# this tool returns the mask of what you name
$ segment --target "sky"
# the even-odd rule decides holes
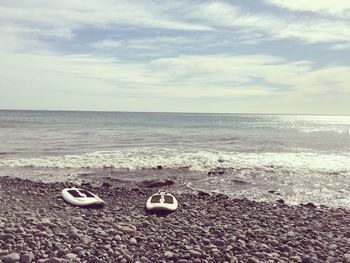
[[[0,0],[0,109],[75,110],[122,111],[257,113],[350,115],[350,2],[346,0],[292,0],[256,0],[218,1],[192,0],[185,1],[87,0]]]

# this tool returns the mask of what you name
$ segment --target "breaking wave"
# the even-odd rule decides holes
[[[59,168],[104,168],[109,167],[119,169],[135,170],[142,169],[150,169],[160,165],[164,168],[174,169],[185,168],[194,171],[207,171],[218,168],[229,169],[277,169],[281,168],[296,172],[302,172],[308,170],[314,170],[333,173],[342,173],[350,171],[350,155],[346,153],[312,153],[308,152],[288,153],[272,153],[267,152],[259,153],[226,152],[210,151],[191,151],[178,149],[138,148],[133,149],[124,149],[113,151],[100,151],[88,153],[57,156],[50,156],[34,158],[27,158],[5,159],[0,160],[0,166],[13,167],[36,167]]]

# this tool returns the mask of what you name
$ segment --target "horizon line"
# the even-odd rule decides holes
[[[0,108],[0,111],[26,111],[49,112],[89,112],[112,113],[155,113],[178,114],[221,114],[244,115],[288,115],[315,116],[350,116],[350,114],[331,114],[309,113],[257,113],[235,112],[202,112],[168,111],[137,111],[115,110],[76,110],[48,109],[42,110],[44,109],[4,109]]]

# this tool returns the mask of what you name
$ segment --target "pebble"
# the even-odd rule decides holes
[[[66,255],[65,253],[65,258],[71,260],[73,260],[77,258],[78,257],[77,254],[73,253],[67,253]]]
[[[189,253],[192,257],[201,257],[202,256],[201,252],[194,250],[190,250],[188,251]]]
[[[164,253],[164,257],[169,259],[174,257],[174,253],[170,252],[172,251],[167,251]]]
[[[32,262],[34,260],[35,256],[33,253],[34,252],[31,252],[23,254],[20,256],[20,262],[23,263]]]
[[[218,239],[214,241],[213,244],[220,247],[223,246],[225,246],[225,241],[221,240],[222,239]]]
[[[122,231],[122,232],[127,234],[132,235],[136,234],[136,227],[135,227],[131,225],[117,225],[118,230]]]
[[[327,208],[320,206],[314,207],[302,205],[290,206],[286,204],[262,203],[241,199],[231,199],[223,195],[194,195],[186,193],[176,194],[181,207],[174,213],[163,215],[146,213],[144,209],[144,202],[154,190],[105,187],[103,190],[93,185],[87,186],[106,200],[107,205],[103,208],[82,208],[71,206],[63,202],[60,196],[61,189],[70,185],[66,183],[47,184],[0,177],[0,190],[7,193],[0,198],[1,213],[0,218],[0,262],[22,262],[52,263],[81,262],[87,263],[132,262],[158,262],[197,263],[221,262],[230,263],[247,262],[251,263],[264,262],[268,263],[285,262],[303,263],[322,262],[334,262],[350,263],[349,241],[350,229],[347,222],[350,217],[350,211],[342,208]],[[19,198],[22,202],[15,202],[13,198]]]
[[[129,242],[131,243],[129,244],[136,245],[137,244],[137,240],[134,238],[130,238]]]
[[[12,263],[19,262],[20,260],[20,255],[17,253],[11,253],[13,254],[9,254],[5,256],[2,258],[5,263]]]
[[[39,263],[62,263],[64,262],[63,259],[62,259],[55,257],[51,257],[51,258],[39,260]]]

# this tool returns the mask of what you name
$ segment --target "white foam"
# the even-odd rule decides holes
[[[303,202],[311,202],[333,206],[339,206],[350,207],[348,193],[350,189],[350,156],[349,152],[339,153],[293,152],[275,153],[269,152],[255,153],[205,151],[192,151],[181,149],[136,148],[111,151],[101,151],[81,154],[35,158],[4,159],[0,161],[1,171],[14,170],[20,177],[29,178],[38,177],[47,180],[78,180],[78,171],[84,168],[90,168],[97,169],[107,167],[113,167],[117,169],[127,169],[131,170],[150,169],[160,165],[165,168],[173,169],[186,168],[193,172],[186,173],[185,180],[192,183],[193,188],[222,192],[238,197],[245,197],[257,200],[272,201],[277,198],[282,198],[288,203],[296,204]],[[226,169],[225,173],[207,177],[206,172],[217,168]],[[281,194],[275,196],[267,191],[273,190]],[[72,168],[70,169],[60,169],[52,172],[52,168]],[[26,169],[27,165],[34,169]]]
[[[36,158],[28,158],[6,159],[0,160],[0,166],[15,167],[27,167],[70,168],[96,168],[113,167],[119,169],[127,169],[131,170],[152,168],[161,165],[165,168],[175,169],[187,167],[191,170],[196,171],[206,171],[219,167],[223,168],[244,169],[269,169],[272,167],[275,169],[287,169],[294,172],[301,170],[313,170],[333,173],[346,172],[350,171],[350,153],[317,153],[309,152],[287,153],[268,153],[270,152],[258,153],[227,152],[207,151],[191,151],[179,149],[138,148],[132,149],[124,149],[113,151],[101,151],[88,153],[58,156],[51,156]]]

